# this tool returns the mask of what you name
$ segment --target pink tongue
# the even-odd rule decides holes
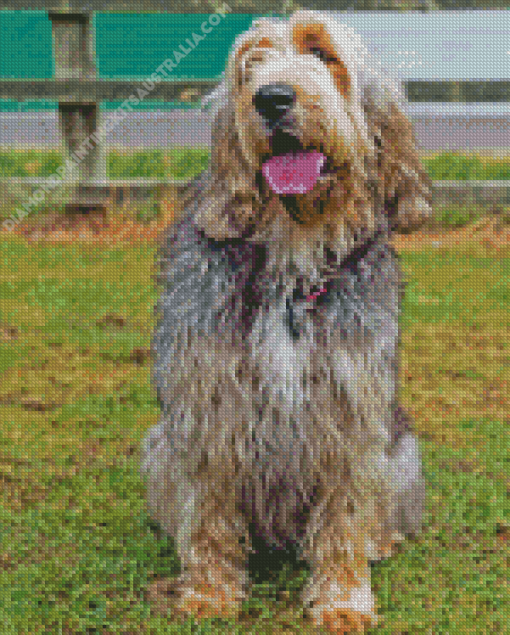
[[[294,154],[289,154],[273,157],[263,164],[262,169],[264,175],[273,191],[278,194],[292,195],[293,194],[303,194],[311,190],[317,182],[322,167],[327,158],[320,152],[313,151]]]

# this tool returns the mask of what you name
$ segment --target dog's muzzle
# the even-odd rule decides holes
[[[270,137],[272,153],[270,157],[262,163],[262,172],[271,190],[277,194],[285,196],[293,196],[306,193],[314,187],[320,177],[322,169],[327,160],[325,155],[314,149],[305,151],[296,136],[283,131],[288,115],[296,100],[296,94],[292,86],[281,84],[270,84],[261,86],[253,98],[253,103],[257,111],[272,132]]]

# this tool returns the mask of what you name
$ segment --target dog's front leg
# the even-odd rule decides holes
[[[355,632],[364,632],[366,628],[376,624],[377,620],[374,597],[371,590],[370,567],[369,563],[370,555],[371,528],[367,526],[356,508],[356,504],[343,485],[335,485],[324,483],[315,501],[308,525],[304,554],[312,570],[312,577],[303,592],[302,599],[306,612],[311,618],[314,624],[325,628],[336,635]]]
[[[167,472],[165,482],[161,484],[162,496],[156,514],[162,522],[167,521],[169,533],[173,536],[181,564],[181,576],[176,580],[158,582],[153,592],[158,595],[157,601],[168,601],[169,606],[177,613],[191,615],[197,618],[220,617],[235,617],[239,611],[241,603],[245,596],[247,581],[247,543],[242,544],[241,537],[247,535],[247,526],[236,502],[235,474],[226,469],[233,462],[226,459],[221,462],[221,467],[205,462],[191,475],[185,458],[174,455],[171,468]]]

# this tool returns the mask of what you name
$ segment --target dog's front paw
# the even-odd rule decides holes
[[[322,619],[318,624],[330,632],[336,635],[352,633],[365,633],[366,629],[375,625],[376,621],[373,617],[350,609],[342,608],[335,608],[337,609],[323,611]]]
[[[239,614],[244,596],[242,588],[234,588],[230,585],[224,584],[212,584],[205,582],[193,582],[184,575],[175,580],[165,580],[156,582],[150,587],[149,592],[151,603],[158,608],[160,613],[162,609],[170,608],[175,615],[184,616],[191,616],[198,619],[219,617],[227,619],[235,617]]]
[[[342,635],[350,633],[364,633],[369,628],[377,624],[377,616],[375,610],[375,604],[370,585],[370,579],[354,584],[346,584],[346,576],[340,571],[338,576],[333,575],[323,575],[317,580],[312,579],[303,594],[303,598],[306,612],[316,626],[322,627],[331,633],[337,635]]]

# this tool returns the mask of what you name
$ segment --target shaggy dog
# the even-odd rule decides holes
[[[163,292],[158,307],[160,319],[154,342],[156,358],[154,379],[162,409],[161,423],[151,429],[145,442],[142,470],[148,474],[148,498],[152,515],[175,541],[183,573],[172,586],[174,610],[199,617],[236,615],[247,592],[247,557],[252,531],[277,547],[295,543],[312,570],[301,601],[313,623],[335,633],[362,631],[377,620],[370,580],[370,562],[390,555],[395,542],[420,528],[425,493],[417,442],[397,404],[398,318],[402,287],[397,258],[388,243],[391,229],[415,227],[430,214],[429,182],[418,158],[410,122],[403,114],[400,93],[380,72],[350,28],[321,13],[300,10],[288,20],[261,19],[237,39],[229,58],[224,81],[212,97],[216,106],[211,166],[193,185],[182,220],[171,228],[162,257]]]

